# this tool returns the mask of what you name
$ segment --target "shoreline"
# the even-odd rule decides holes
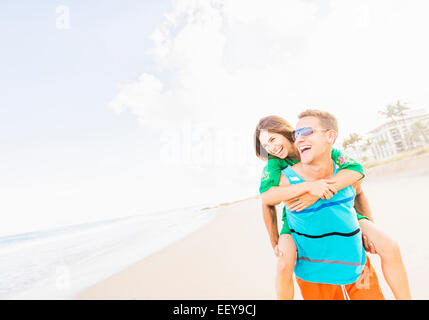
[[[261,202],[257,196],[252,198],[238,201],[220,207],[216,217],[210,222],[181,240],[149,256],[120,272],[80,292],[75,298],[80,299],[182,299],[186,300],[209,299],[275,299],[274,283],[276,260],[269,243],[259,210]],[[242,240],[235,238],[236,233],[242,235]],[[237,231],[236,226],[241,224],[241,229]],[[229,243],[228,239],[237,239]],[[242,246],[245,241],[247,246]]]

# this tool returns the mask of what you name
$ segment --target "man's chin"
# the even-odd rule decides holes
[[[311,162],[313,159],[314,158],[309,155],[304,155],[306,154],[302,155],[301,154],[300,161],[303,164],[307,164],[311,163]]]

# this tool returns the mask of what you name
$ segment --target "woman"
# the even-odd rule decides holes
[[[254,140],[256,155],[263,160],[269,160],[263,171],[260,190],[262,196],[264,219],[265,224],[269,233],[274,252],[278,258],[276,282],[277,295],[279,299],[293,299],[294,290],[292,277],[296,259],[296,246],[291,235],[287,222],[285,208],[283,212],[283,225],[279,236],[277,225],[276,211],[274,205],[284,201],[290,210],[300,211],[310,206],[320,199],[330,199],[336,192],[364,177],[362,166],[351,159],[345,157],[337,150],[333,150],[332,157],[341,171],[330,180],[323,180],[302,183],[285,187],[278,186],[282,170],[289,165],[293,165],[299,161],[299,154],[293,143],[293,128],[286,120],[277,116],[268,116],[260,120],[255,130]],[[372,221],[372,217],[366,197],[362,194],[355,199],[355,206],[364,216],[357,214],[364,239],[364,245],[367,250],[380,256],[384,276],[396,299],[411,299],[407,276],[398,245],[386,234],[376,228]]]

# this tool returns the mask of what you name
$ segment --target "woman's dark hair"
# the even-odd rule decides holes
[[[293,144],[293,133],[294,129],[286,120],[278,116],[273,115],[269,116],[260,119],[256,127],[254,135],[254,141],[256,156],[263,160],[268,160],[268,153],[265,149],[260,143],[259,137],[261,132],[265,130],[283,135],[286,138]]]

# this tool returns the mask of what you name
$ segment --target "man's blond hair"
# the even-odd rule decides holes
[[[338,126],[337,119],[330,113],[325,111],[313,109],[308,109],[298,115],[299,120],[300,119],[306,117],[314,117],[318,118],[321,124],[324,129],[328,129],[336,131],[338,134]]]

